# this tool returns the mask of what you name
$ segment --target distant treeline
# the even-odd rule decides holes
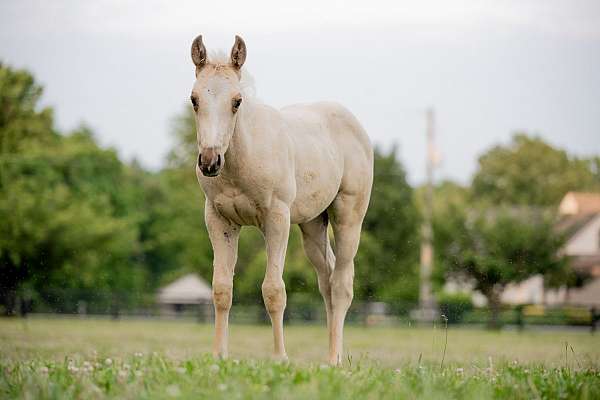
[[[197,272],[210,282],[212,275],[212,251],[203,220],[204,199],[194,172],[196,153],[194,120],[189,109],[176,118],[171,131],[176,143],[162,171],[148,172],[135,163],[122,162],[113,149],[99,147],[90,129],[82,127],[70,132],[59,132],[54,123],[52,109],[39,107],[42,89],[28,72],[0,65],[0,302],[6,314],[14,311],[16,299],[25,295],[49,307],[60,309],[61,299],[52,295],[59,289],[138,294],[129,297],[140,303],[163,284],[187,272]],[[520,134],[508,145],[495,147],[480,157],[478,170],[470,187],[444,181],[435,187],[434,228],[436,255],[436,288],[440,288],[447,275],[461,273],[477,280],[480,289],[491,296],[509,280],[518,280],[541,271],[555,284],[569,281],[567,262],[556,255],[562,239],[551,230],[553,208],[567,190],[596,190],[600,187],[599,158],[578,159],[535,138]],[[375,159],[375,183],[356,264],[355,295],[360,300],[417,301],[420,236],[420,189],[415,190],[406,182],[406,173],[394,150],[378,150]],[[234,285],[235,302],[262,303],[260,288],[266,261],[262,236],[255,228],[243,228]],[[315,275],[302,250],[300,232],[296,226],[291,232],[284,277],[289,298],[319,299]]]

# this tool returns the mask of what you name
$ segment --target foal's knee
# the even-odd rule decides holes
[[[285,309],[286,303],[286,298],[285,285],[282,279],[273,280],[269,279],[263,282],[262,287],[262,292],[265,305],[266,308],[269,313],[276,313],[281,312]]]
[[[213,282],[213,299],[214,305],[216,310],[221,311],[229,311],[231,307],[232,301],[232,297],[233,287],[232,283],[228,282]]]

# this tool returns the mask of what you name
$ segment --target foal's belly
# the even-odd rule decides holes
[[[240,225],[245,226],[251,225],[256,226],[261,226],[264,213],[268,211],[267,207],[243,192],[237,191],[227,191],[215,195],[211,200],[217,211],[224,217]],[[300,224],[314,219],[327,209],[334,199],[337,193],[336,185],[325,188],[323,186],[303,185],[299,185],[294,201],[290,205],[290,222],[293,224]]]
[[[335,198],[339,189],[342,174],[336,173],[335,168],[328,171],[319,171],[308,169],[296,175],[297,185],[296,196],[291,206],[291,222],[295,224],[299,224],[310,221],[318,216],[329,207]]]
[[[260,226],[264,213],[261,207],[257,203],[248,196],[244,194],[217,194],[212,201],[219,214],[232,221],[240,225],[245,226],[251,225],[256,226]],[[293,224],[299,224],[310,221],[320,215],[332,202],[337,192],[333,190],[310,190],[307,192],[301,191],[300,196],[295,199],[290,206],[290,222]]]

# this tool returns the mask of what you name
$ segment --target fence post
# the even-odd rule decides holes
[[[519,305],[515,307],[516,315],[516,323],[518,331],[521,332],[524,330],[524,320],[523,311],[524,307],[523,305]]]
[[[113,293],[112,301],[111,302],[110,313],[113,320],[115,320],[119,319],[120,315],[120,306],[119,295],[115,293]]]

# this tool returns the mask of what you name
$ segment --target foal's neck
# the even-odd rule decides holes
[[[232,178],[237,178],[241,176],[244,169],[247,169],[247,160],[251,153],[252,141],[252,133],[250,128],[252,124],[250,122],[253,116],[253,104],[244,104],[243,108],[239,110],[233,135],[230,141],[228,149],[225,155],[225,166],[223,173]]]

